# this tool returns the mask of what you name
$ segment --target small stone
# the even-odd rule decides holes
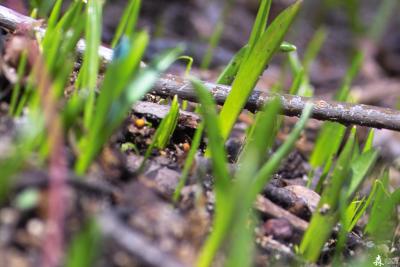
[[[140,129],[144,127],[146,123],[147,122],[143,119],[136,119],[135,122],[135,126]]]
[[[13,209],[5,208],[0,211],[0,222],[3,224],[9,225],[14,223],[15,222],[17,218],[17,214]]]
[[[187,151],[188,153],[191,147],[190,144],[186,142],[187,143],[183,143],[182,145],[183,151],[187,153]]]
[[[277,219],[271,219],[264,223],[263,228],[265,235],[269,235],[273,237],[274,239],[279,240],[286,241],[293,237],[293,228],[289,222],[285,219],[281,218]]]
[[[32,219],[28,222],[27,226],[27,230],[32,236],[39,237],[43,236],[44,232],[45,232],[45,228],[43,222],[37,219]]]

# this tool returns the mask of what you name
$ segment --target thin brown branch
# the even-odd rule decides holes
[[[261,110],[266,102],[270,101],[274,97],[278,97],[282,100],[283,107],[282,114],[289,116],[299,116],[307,103],[311,101],[314,105],[312,118],[327,121],[333,121],[348,125],[352,124],[376,128],[384,128],[392,130],[400,131],[400,112],[393,109],[379,107],[360,104],[356,104],[344,103],[332,101],[318,100],[311,98],[290,95],[288,94],[275,94],[266,92],[262,92],[257,89],[253,91],[245,107],[251,111]],[[191,101],[196,101],[196,96],[190,81],[173,75],[166,75],[160,78],[154,87],[154,93],[163,96],[170,96],[177,95],[181,98]],[[213,95],[217,103],[223,104],[230,92],[232,87],[205,82],[204,84]]]
[[[356,125],[400,131],[400,112],[396,110],[367,105],[343,103],[339,102],[321,100],[284,94],[274,94],[260,91],[256,89],[251,95],[245,107],[252,111],[260,110],[272,97],[278,97],[282,100],[283,107],[282,114],[289,116],[299,116],[301,113],[306,103],[311,102],[314,104],[312,118],[325,121],[333,121],[348,125]],[[153,93],[163,96],[169,96],[178,95],[180,98],[192,101],[197,101],[196,96],[189,80],[172,75],[166,75],[159,80],[154,87]],[[0,5],[0,26],[13,30],[21,23],[26,23],[31,24],[37,21],[17,13]],[[231,87],[204,82],[205,85],[213,95],[219,104],[223,104],[230,92]],[[112,59],[112,50],[105,47],[100,47],[99,53],[105,65]],[[84,41],[80,41],[77,48],[78,54],[83,54],[85,47]]]
[[[98,219],[101,230],[104,236],[113,240],[130,253],[136,257],[137,257],[141,264],[148,266],[182,267],[186,266],[171,255],[161,250],[145,236],[141,233],[127,226],[112,212],[109,211],[102,214]]]

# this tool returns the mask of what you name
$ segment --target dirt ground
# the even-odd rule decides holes
[[[136,172],[162,116],[158,108],[154,113],[135,108],[112,141],[103,151],[84,179],[76,179],[71,171],[68,187],[64,236],[66,249],[73,238],[92,218],[96,218],[102,237],[94,266],[108,267],[139,266],[193,266],[199,251],[208,233],[213,213],[214,196],[212,192],[213,182],[210,172],[210,163],[199,150],[191,177],[183,189],[179,203],[173,203],[172,196],[180,177],[182,168],[198,121],[181,120],[171,142],[165,150],[154,151],[144,174]],[[336,7],[326,10],[319,0],[309,0],[305,5],[287,39],[297,46],[300,56],[304,53],[308,42],[322,24],[328,32],[328,38],[310,70],[311,83],[315,88],[317,98],[330,99],[347,71],[352,52],[362,49],[365,53],[365,63],[360,75],[355,82],[353,93],[361,103],[396,108],[399,102],[400,88],[400,30],[400,19],[397,15],[390,21],[388,29],[378,42],[371,41],[365,32],[380,1],[363,1],[358,23],[355,23],[342,7]],[[192,72],[206,80],[214,81],[223,67],[248,38],[258,6],[258,1],[237,0],[227,19],[224,33],[209,70],[201,70],[199,66],[207,48],[207,39],[211,34],[223,8],[223,1],[183,0],[143,0],[143,8],[139,23],[140,27],[149,30],[153,36],[145,58],[149,60],[163,50],[184,42],[187,48],[186,53],[195,59]],[[306,187],[306,176],[309,170],[308,159],[320,122],[312,120],[296,149],[283,164],[259,197],[255,206],[260,219],[256,229],[257,253],[254,266],[265,266],[266,261],[281,267],[298,261],[293,247],[299,243],[319,200],[319,195]],[[48,174],[34,162],[30,162],[19,176],[16,185],[5,203],[0,204],[0,266],[20,267],[39,266],[47,211]],[[400,180],[399,167],[393,164],[400,155],[400,133],[381,130],[376,133],[376,145],[381,148],[380,162],[392,165],[392,184],[397,187]],[[0,154],[11,146],[18,122],[7,116],[9,97],[9,81],[2,75],[0,94]],[[105,46],[110,42],[126,1],[117,0],[108,2],[105,8],[103,38]],[[267,90],[281,79],[286,59],[284,55],[278,55],[260,79],[258,89]],[[227,144],[232,166],[244,138],[248,115],[244,112]],[[345,255],[352,258],[370,245],[363,236],[359,226],[349,235]],[[335,241],[333,235],[318,264],[322,266],[329,262],[333,254]],[[32,207],[22,207],[20,201],[28,192],[38,197]],[[272,18],[293,1],[273,1]],[[277,142],[284,140],[295,120],[288,118]],[[168,72],[183,75],[185,65],[177,63]],[[284,91],[290,88],[291,78],[287,76],[283,83]],[[160,100],[155,96],[149,96],[144,100],[153,104]],[[393,255],[399,255],[399,247],[393,246]],[[69,157],[72,165],[73,159],[72,149],[68,148]],[[138,120],[147,122],[143,126]],[[13,5],[22,12],[23,8]],[[16,4],[9,0],[8,5]]]

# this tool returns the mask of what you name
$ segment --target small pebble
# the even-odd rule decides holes
[[[189,152],[190,148],[191,148],[189,143],[185,142],[187,143],[183,143],[182,147],[185,153],[186,151],[186,153]]]
[[[146,123],[144,119],[136,119],[135,122],[135,126],[140,129],[144,127]]]
[[[269,235],[273,237],[274,239],[279,240],[289,240],[293,235],[293,229],[290,223],[285,219],[271,219],[264,223],[263,228],[265,235]]]
[[[44,234],[45,230],[45,228],[43,222],[37,219],[32,219],[28,222],[27,226],[27,230],[31,235],[39,238]]]

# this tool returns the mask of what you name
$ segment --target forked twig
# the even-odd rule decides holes
[[[348,125],[356,125],[400,131],[400,112],[396,110],[392,109],[360,104],[354,104],[331,101],[317,100],[310,98],[296,96],[285,94],[274,94],[260,91],[255,89],[246,104],[246,108],[252,111],[261,110],[265,103],[269,101],[272,97],[279,97],[283,105],[282,114],[289,116],[299,116],[301,113],[306,103],[311,102],[314,104],[312,118],[325,121],[333,121]],[[182,99],[193,101],[197,101],[195,93],[189,80],[173,75],[166,75],[159,79],[153,89],[153,93],[162,96],[170,96],[177,95]],[[4,27],[10,30],[15,30],[19,24],[23,23],[28,24],[32,24],[38,21],[20,14],[0,5],[0,26]],[[213,95],[219,104],[223,104],[230,92],[231,87],[204,82],[205,85]],[[98,50],[104,64],[107,64],[112,59],[112,50],[103,46]],[[77,51],[81,56],[85,49],[85,43],[81,40],[78,45]]]

